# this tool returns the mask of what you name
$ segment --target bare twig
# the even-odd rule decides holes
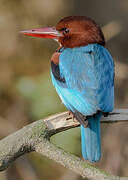
[[[114,179],[115,180],[121,179],[122,180],[128,179],[128,178],[121,178],[116,176],[112,176],[101,170],[96,168],[90,164],[76,156],[69,153],[59,148],[52,144],[49,140],[52,135],[63,131],[72,128],[79,126],[78,122],[73,120],[69,117],[68,112],[64,112],[50,117],[44,120],[40,120],[26,126],[20,130],[1,140],[0,143],[0,169],[1,171],[6,169],[15,159],[24,154],[30,152],[35,151],[52,159],[71,170],[84,177],[94,180],[98,179],[103,180],[105,179],[110,180]],[[128,121],[128,109],[119,109],[112,112],[108,117],[105,117],[100,121],[105,123],[120,122]]]

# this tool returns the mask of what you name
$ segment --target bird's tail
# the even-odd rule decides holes
[[[100,111],[99,113],[94,116],[96,117],[87,117],[88,123],[88,127],[86,128],[83,127],[83,125],[81,125],[81,132],[82,150],[82,154],[84,158],[85,159],[90,161],[91,162],[95,162],[100,160],[101,156],[101,148],[100,131],[100,121],[102,113]]]

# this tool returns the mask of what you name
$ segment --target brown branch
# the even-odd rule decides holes
[[[76,156],[64,151],[51,143],[49,140],[52,135],[63,131],[72,128],[79,126],[79,124],[77,121],[73,121],[68,115],[68,112],[64,112],[50,117],[44,120],[40,120],[26,126],[20,130],[12,134],[5,138],[0,141],[0,170],[2,171],[6,169],[15,159],[24,154],[30,152],[35,151],[49,158],[54,160],[62,165],[67,168],[72,170],[78,174],[89,179],[95,180],[98,179],[102,180],[106,179],[110,180],[114,179],[115,180],[121,179],[122,180],[125,178],[121,178],[114,176],[112,176],[101,170],[96,168],[92,165]],[[101,121],[102,122],[106,123],[121,122],[128,121],[128,109],[120,109],[114,111],[107,117],[103,117]]]

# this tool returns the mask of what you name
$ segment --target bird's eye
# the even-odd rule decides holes
[[[67,27],[65,30],[65,33],[69,33],[69,29]]]
[[[69,29],[67,28],[63,28],[63,35],[67,34],[68,32],[69,34]]]
[[[64,35],[68,33],[69,33],[69,29],[65,27],[63,29],[62,27],[59,31]]]

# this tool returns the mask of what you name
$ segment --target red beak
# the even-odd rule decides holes
[[[38,28],[29,30],[21,31],[19,32],[25,35],[30,36],[42,38],[59,39],[57,38],[61,36],[61,35],[56,29],[55,27],[46,27],[42,28]]]

